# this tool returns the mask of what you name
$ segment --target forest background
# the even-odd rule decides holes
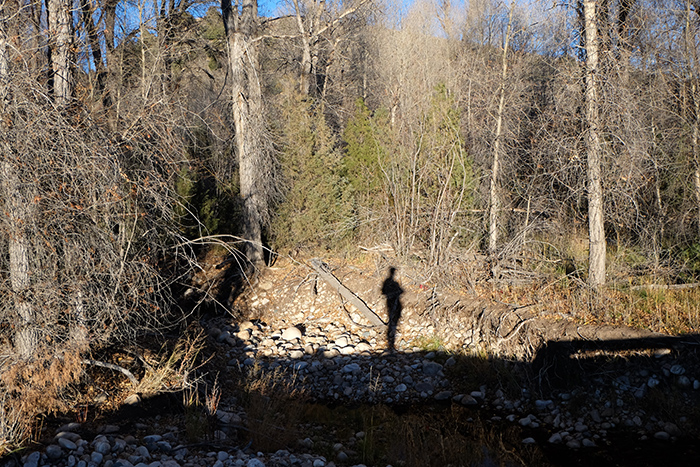
[[[435,280],[475,290],[487,283],[553,293],[580,316],[674,332],[697,331],[699,302],[695,288],[638,290],[638,286],[693,284],[700,270],[700,4],[694,0],[606,0],[525,2],[418,0],[407,6],[372,0],[292,0],[261,16],[254,0],[207,2],[184,0],[0,0],[0,173],[3,214],[0,218],[0,327],[4,349],[2,385],[0,445],[11,448],[26,437],[26,416],[60,407],[61,392],[78,377],[91,352],[187,322],[188,316],[177,304],[204,251],[223,248],[248,276],[280,255],[332,254],[352,257],[362,248],[389,251],[407,264],[433,271]]]

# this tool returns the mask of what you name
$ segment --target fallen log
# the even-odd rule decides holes
[[[386,324],[368,307],[366,303],[340,282],[332,273],[326,264],[318,258],[312,258],[309,262],[313,268],[324,281],[340,293],[340,295],[356,308],[373,326],[386,326]]]

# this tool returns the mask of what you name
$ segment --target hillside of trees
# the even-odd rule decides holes
[[[528,2],[416,0],[409,5],[377,0],[291,0],[259,12],[256,0],[214,3],[185,0],[45,0],[0,0],[0,232],[0,333],[3,370],[0,439],[13,446],[10,416],[60,408],[58,394],[75,379],[90,352],[186,323],[189,311],[179,306],[181,294],[206,249],[224,248],[248,278],[277,256],[321,251],[336,255],[355,255],[359,246],[388,248],[400,260],[441,273],[469,269],[464,286],[480,282],[524,286],[552,274],[602,296],[619,285],[695,283],[700,270],[700,5],[696,0],[573,0],[559,4],[543,0]]]

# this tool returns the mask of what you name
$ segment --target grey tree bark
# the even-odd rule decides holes
[[[2,160],[0,167],[0,175],[2,179],[2,195],[5,214],[8,218],[10,228],[8,241],[10,286],[13,294],[14,308],[19,318],[14,338],[15,349],[20,360],[28,360],[35,355],[38,344],[38,333],[34,324],[35,313],[30,301],[26,295],[30,288],[29,240],[26,234],[25,227],[31,220],[31,201],[24,196],[24,190],[17,169],[18,159],[5,137],[0,144],[0,156]],[[7,29],[9,10],[3,1],[0,5],[0,131],[4,134],[11,122],[8,112],[10,97],[8,88],[10,76]]]
[[[585,64],[586,74],[585,93],[587,134],[586,141],[588,187],[589,261],[589,272],[588,283],[593,288],[598,288],[605,284],[606,258],[606,246],[604,225],[601,152],[599,131],[598,76],[598,28],[596,12],[596,0],[584,0],[584,17],[586,60]]]
[[[72,30],[71,5],[67,0],[48,0],[48,17],[49,31],[51,54],[51,63],[53,74],[53,89],[56,106],[63,107],[68,105],[72,97],[74,85],[71,72],[72,44],[73,35]]]
[[[270,156],[265,138],[265,129],[261,88],[255,40],[257,32],[258,7],[257,0],[242,0],[239,14],[237,5],[232,6],[231,0],[222,0],[221,6],[227,40],[232,87],[233,115],[235,131],[235,144],[239,165],[240,194],[243,204],[243,237],[246,241],[246,257],[255,266],[263,261],[262,228],[267,212],[267,202],[266,171],[270,169],[268,161]]]
[[[488,251],[489,255],[494,255],[497,249],[498,235],[498,223],[501,204],[499,189],[499,167],[501,158],[502,144],[502,134],[503,118],[505,106],[505,89],[508,65],[507,56],[512,25],[515,3],[511,3],[508,22],[504,42],[502,58],[502,69],[500,86],[499,91],[499,103],[496,121],[496,130],[493,148],[493,156],[489,194],[490,198],[489,209],[489,238]]]

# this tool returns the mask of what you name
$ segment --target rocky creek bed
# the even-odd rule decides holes
[[[404,313],[398,324],[395,350],[388,350],[386,330],[370,326],[358,310],[346,305],[335,290],[310,276],[305,268],[279,268],[262,277],[249,294],[238,298],[237,306],[244,308],[249,319],[218,318],[201,321],[209,337],[209,351],[217,355],[222,380],[267,379],[304,399],[304,427],[294,429],[290,439],[278,440],[284,448],[260,450],[245,441],[254,425],[277,438],[275,416],[290,418],[290,412],[271,403],[267,415],[252,413],[240,394],[222,394],[211,432],[204,444],[188,442],[182,415],[169,423],[166,414],[96,427],[68,424],[45,436],[46,445],[7,461],[27,467],[46,465],[73,467],[273,466],[294,465],[309,467],[340,465],[387,465],[387,458],[406,465],[588,465],[592,462],[620,465],[656,465],[672,458],[675,465],[696,465],[700,459],[698,403],[700,399],[700,370],[696,347],[667,345],[649,349],[597,350],[564,355],[562,360],[533,367],[534,353],[553,337],[566,340],[574,331],[578,338],[614,332],[608,328],[590,329],[575,325],[566,317],[554,320],[507,306],[488,306],[476,299],[442,296],[405,277]],[[427,452],[431,437],[409,433],[437,430],[439,443],[476,443],[474,450],[457,450],[460,457],[447,459],[436,455],[422,463],[409,461],[420,452],[367,456],[367,427],[382,426],[389,446],[393,424],[367,423],[367,419],[390,420],[397,416],[432,414],[409,429],[403,423],[394,433],[422,439]],[[384,310],[380,274],[367,274],[352,268],[336,273],[376,310]],[[343,428],[327,421],[340,416],[325,414],[325,421],[308,418],[309,405],[356,409]],[[626,329],[614,331],[616,339],[647,339],[651,333]],[[499,444],[518,454],[498,458]],[[272,418],[268,425],[259,425],[264,415]]]

